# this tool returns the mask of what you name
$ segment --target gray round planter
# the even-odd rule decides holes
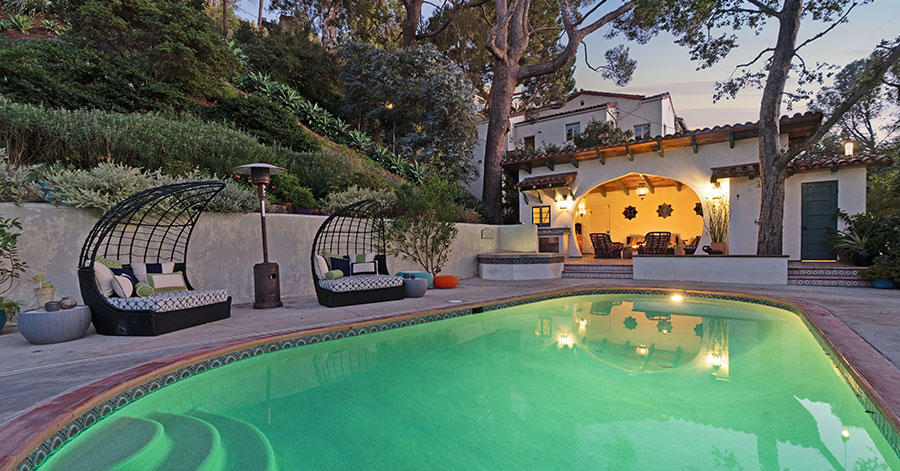
[[[418,298],[424,296],[428,287],[428,280],[424,278],[418,278],[414,279],[403,279],[404,285],[405,297],[410,298]]]
[[[91,323],[91,312],[88,306],[76,306],[75,308],[51,312],[43,311],[26,311],[19,314],[18,319],[18,328],[22,335],[32,344],[49,344],[70,341],[83,337]]]

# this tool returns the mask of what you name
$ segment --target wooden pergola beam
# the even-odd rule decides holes
[[[629,160],[630,161],[634,161],[634,156],[629,146],[626,143],[625,148],[626,154]]]
[[[551,170],[549,171],[554,171],[554,166],[552,162],[548,159],[545,159],[544,162],[546,166]]]
[[[624,182],[620,179],[615,179],[616,182],[620,188],[625,194],[626,196],[630,195],[629,189],[627,187]]]
[[[605,198],[607,195],[606,189],[602,186],[598,186],[600,187],[597,187],[597,192],[602,196]]]
[[[598,150],[596,153],[597,157],[602,165],[605,165],[606,161],[605,162],[605,157],[602,153],[602,152]]]
[[[573,165],[574,167],[578,168],[579,166],[579,161],[575,159],[574,155],[570,155],[569,158],[569,163]]]
[[[676,189],[676,191],[680,192],[682,189],[682,183],[676,180],[674,181],[674,185]]]
[[[657,142],[658,150],[658,155],[661,159],[665,157],[665,152],[662,145],[662,140],[658,138]]]
[[[531,168],[528,163],[522,163],[521,165],[521,169],[525,171],[529,174],[531,174]]]
[[[643,174],[640,174],[640,176],[648,188],[650,192],[651,193],[655,193],[655,188],[647,176]]]

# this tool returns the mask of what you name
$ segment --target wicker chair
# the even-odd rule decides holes
[[[335,212],[319,227],[312,244],[311,255],[312,275],[318,300],[321,305],[332,307],[404,299],[404,287],[402,278],[389,275],[386,260],[385,223],[383,218],[381,205],[375,200],[365,200],[345,207]],[[318,256],[324,253],[337,254],[344,256],[356,254],[374,254],[376,273],[367,275],[354,275],[334,280],[323,279],[316,268]]]
[[[639,254],[644,255],[654,255],[665,254],[670,242],[671,236],[671,232],[651,232],[646,234],[644,239],[639,248]]]
[[[222,290],[195,291],[189,282],[186,260],[190,238],[198,219],[211,199],[226,186],[220,181],[182,182],[139,192],[116,204],[101,217],[90,232],[82,248],[79,259],[78,278],[84,303],[92,309],[92,320],[97,332],[105,335],[152,336],[230,317],[231,298]],[[148,297],[106,298],[98,289],[93,264],[99,257],[120,262],[125,270],[135,263],[155,263],[174,262],[174,271],[182,272],[188,291],[165,293]]]
[[[592,233],[589,234],[592,244],[594,252],[594,258],[617,258],[621,257],[621,251],[623,247],[623,243],[612,242],[608,233]]]

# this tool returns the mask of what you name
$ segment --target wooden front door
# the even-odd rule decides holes
[[[803,183],[801,187],[801,259],[806,260],[835,260],[835,253],[827,243],[827,229],[837,230],[837,224],[836,213],[838,209],[837,197],[838,189],[837,181],[826,181],[822,182]]]

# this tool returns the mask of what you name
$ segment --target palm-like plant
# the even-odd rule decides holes
[[[388,157],[391,155],[390,151],[386,148],[382,146],[378,145],[374,145],[374,148],[371,155],[372,159],[380,163],[384,164],[388,161]]]
[[[12,23],[7,20],[0,20],[0,32],[2,32],[13,28],[13,27]]]
[[[421,183],[427,176],[428,172],[428,165],[418,161],[414,161],[408,164],[405,170],[405,172],[409,179],[413,180],[417,183]]]
[[[401,156],[397,155],[398,154],[389,153],[385,163],[389,170],[395,173],[400,174],[404,173],[403,170],[408,166],[408,162]]]
[[[240,89],[247,92],[252,92],[259,91],[264,88],[267,88],[272,82],[271,77],[267,74],[260,72],[250,72],[250,73],[236,80],[235,85]]]

